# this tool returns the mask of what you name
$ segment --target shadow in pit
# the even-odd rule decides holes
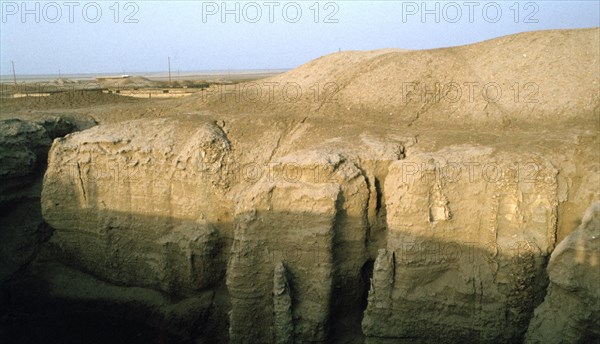
[[[275,343],[277,329],[274,324],[280,318],[274,306],[274,273],[276,265],[283,262],[289,286],[291,321],[288,331],[292,343],[301,343],[318,338],[331,343],[363,342],[365,334],[367,343],[476,342],[503,342],[522,339],[534,309],[543,299],[547,282],[545,271],[546,258],[495,248],[492,252],[473,243],[450,243],[416,237],[397,248],[387,248],[392,258],[389,272],[384,267],[382,254],[374,263],[365,252],[342,288],[344,293],[357,295],[356,301],[343,306],[359,315],[359,319],[338,325],[335,334],[331,332],[337,296],[333,284],[337,265],[331,245],[328,251],[315,251],[309,237],[316,227],[329,223],[331,228],[325,230],[333,246],[334,230],[342,230],[326,216],[294,211],[251,214],[257,218],[268,218],[268,225],[256,220],[254,230],[250,231],[239,222],[208,224],[218,230],[214,248],[207,251],[184,242],[165,243],[160,238],[179,227],[183,220],[95,209],[94,217],[82,211],[80,220],[100,223],[157,224],[145,230],[97,225],[98,233],[58,229],[29,268],[11,281],[8,311],[1,323],[0,340],[4,343],[58,342],[63,343],[224,343],[229,341],[229,334],[238,332],[234,343]],[[266,225],[273,229],[266,237],[252,237],[253,233],[259,233]],[[231,310],[236,314],[237,328],[230,328]],[[290,233],[307,233],[306,237],[300,235],[290,242]],[[233,229],[233,242],[227,237],[226,228]],[[288,225],[278,228],[277,219]],[[239,320],[245,321],[244,328],[239,327]],[[315,309],[321,309],[317,315],[310,313]],[[160,228],[160,224],[171,224],[166,228]]]
[[[5,284],[2,316],[0,320],[0,343],[228,343],[228,298],[224,278],[226,262],[222,261],[220,240],[210,253],[216,256],[207,264],[197,264],[201,270],[182,272],[186,267],[178,264],[177,250],[170,245],[162,243],[149,243],[144,233],[131,236],[127,228],[112,228],[104,234],[111,235],[111,241],[89,233],[73,231],[55,230],[50,240],[43,244],[38,256],[24,269],[15,273]],[[157,218],[114,212],[103,212],[99,217],[140,221],[150,224]],[[193,280],[184,280],[176,275],[205,274],[209,263],[212,267],[207,271],[214,275],[209,282],[196,287]],[[159,272],[153,254],[166,254],[164,264]],[[136,283],[135,278],[145,274],[149,276]],[[122,246],[116,241],[129,242]],[[159,283],[166,278],[167,283]],[[120,230],[122,234],[114,234]]]

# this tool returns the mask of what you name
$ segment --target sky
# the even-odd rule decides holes
[[[243,70],[293,68],[321,56],[341,50],[366,50],[386,48],[424,49],[462,45],[520,32],[551,29],[600,27],[600,1],[332,1],[68,1],[1,1],[0,46],[0,75],[12,75],[12,60],[18,75],[35,74],[123,73],[167,71],[169,57],[172,71]]]

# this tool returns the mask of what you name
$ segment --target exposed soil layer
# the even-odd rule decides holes
[[[175,99],[135,99],[96,90],[60,93],[37,99],[2,99],[0,119],[2,283],[0,342],[83,342],[295,343],[560,342],[562,335],[570,342],[599,340],[597,206],[600,182],[600,30],[589,29],[524,33],[461,47],[423,51],[386,50],[365,52],[342,52],[325,56],[286,73],[264,79],[238,83],[215,84],[193,95]]]

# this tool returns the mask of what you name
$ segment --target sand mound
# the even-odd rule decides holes
[[[147,78],[139,76],[132,76],[134,77],[109,79],[99,80],[98,83],[101,88],[126,87],[155,87],[158,83],[151,80]]]
[[[504,37],[466,46],[420,51],[383,50],[341,52],[322,57],[281,75],[260,81],[230,86],[213,86],[202,95],[188,100],[186,106],[190,109],[206,108],[222,111],[241,113],[280,113],[352,117],[361,120],[385,117],[386,121],[401,124],[414,124],[455,123],[466,120],[471,123],[551,122],[578,119],[595,120],[599,110],[599,28],[590,29],[531,32]]]
[[[78,82],[74,80],[63,78],[57,78],[47,83],[48,85],[57,86],[63,86],[67,85],[71,86],[79,84],[78,83]]]

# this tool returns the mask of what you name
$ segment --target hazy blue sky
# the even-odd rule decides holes
[[[115,73],[145,71],[166,71],[169,55],[173,71],[244,69],[292,68],[312,59],[339,50],[360,50],[386,48],[422,49],[466,44],[518,32],[547,29],[595,27],[600,25],[599,1],[377,1],[213,1],[55,1],[1,1],[2,19],[0,30],[0,74],[12,74],[11,60],[15,62],[17,74],[56,74],[60,68],[62,73]]]

